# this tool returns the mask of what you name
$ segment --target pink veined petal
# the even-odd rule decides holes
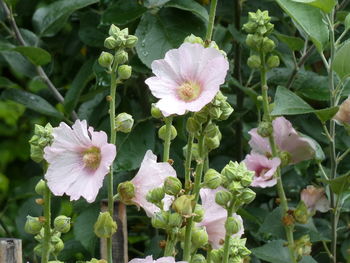
[[[175,96],[174,94],[176,93],[176,89],[178,86],[178,84],[174,83],[170,80],[157,77],[151,77],[147,79],[146,78],[145,82],[149,87],[153,96],[160,99],[165,98],[171,96]]]
[[[75,151],[80,150],[85,148],[85,145],[82,145],[76,137],[73,131],[66,123],[62,122],[61,122],[59,126],[60,127],[53,128],[53,130],[52,134],[54,138],[54,140],[51,146],[49,146],[57,149],[61,149]]]
[[[72,127],[75,137],[76,137],[80,144],[85,146],[88,147],[91,145],[91,140],[88,134],[88,131],[86,119],[82,121],[76,120]]]
[[[166,60],[162,59],[158,60],[153,61],[151,65],[152,71],[157,77],[161,79],[165,79],[169,81],[171,81],[179,85],[180,84],[181,84],[183,80],[182,79],[178,72],[175,72]]]
[[[257,152],[264,155],[267,153],[270,153],[271,151],[269,143],[267,139],[260,136],[257,132],[257,128],[255,128],[247,132],[251,135],[251,139],[249,140],[249,144],[254,152]]]

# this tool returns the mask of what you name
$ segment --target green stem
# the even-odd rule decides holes
[[[166,137],[164,141],[163,161],[163,162],[167,162],[169,159],[170,148],[171,140],[171,131],[172,121],[172,117],[167,117],[166,119],[165,117],[166,133]]]
[[[227,232],[226,231],[224,245],[224,250],[223,259],[222,263],[228,263],[229,255],[229,247],[230,239],[231,235],[227,234]],[[227,210],[227,219],[232,216],[233,211],[234,207],[234,203],[232,200],[229,207]]]
[[[212,37],[213,30],[215,18],[217,2],[219,0],[211,0],[210,10],[209,17],[209,21],[207,30],[206,35],[206,41],[210,42]]]
[[[47,185],[46,184],[43,199],[44,197],[44,216],[45,220],[44,225],[44,237],[43,242],[41,263],[48,263],[50,255],[50,251],[51,231],[51,193]]]
[[[185,189],[187,193],[190,189],[191,185],[191,177],[190,179],[191,171],[192,152],[193,141],[194,139],[194,134],[192,133],[190,133],[188,137],[187,150],[186,154],[185,167]]]
[[[174,256],[174,251],[177,241],[176,237],[174,235],[170,234],[169,234],[167,238],[167,241],[164,254],[164,257],[170,257]]]
[[[207,252],[207,259],[206,257],[207,263],[211,263],[212,262],[211,258],[211,254],[212,248],[210,245]]]

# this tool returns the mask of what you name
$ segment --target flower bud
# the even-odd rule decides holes
[[[166,194],[175,196],[179,193],[182,188],[182,184],[180,180],[178,178],[171,176],[170,176],[166,178],[164,182],[164,190]]]
[[[222,113],[222,110],[218,107],[210,107],[209,114],[211,118],[212,119],[214,120],[219,119]]]
[[[109,212],[101,212],[98,217],[96,222],[94,226],[94,233],[100,238],[110,238],[117,230],[117,225],[115,221],[114,222]]]
[[[44,127],[36,124],[35,126],[34,133],[33,137],[29,140],[30,148],[30,155],[33,161],[40,163],[43,159],[43,153],[44,155],[43,149],[47,146],[51,144],[53,139],[52,132],[53,129],[50,123],[48,123]]]
[[[237,195],[241,193],[244,189],[245,188],[241,185],[240,181],[233,181],[228,185],[227,189],[232,193],[235,195]]]
[[[124,36],[124,37],[129,35],[129,31],[128,28],[125,28],[121,30],[118,35],[120,36]]]
[[[159,108],[156,107],[155,104],[152,104],[151,110],[151,114],[153,118],[158,119],[162,118],[164,117],[162,113],[159,109]]]
[[[58,239],[53,245],[53,249],[52,253],[55,255],[59,254],[64,248],[64,243],[59,237]]]
[[[201,124],[193,117],[189,117],[187,120],[186,124],[186,128],[188,133],[195,133],[199,131],[201,127]]]
[[[214,249],[210,252],[211,256],[212,262],[217,263],[221,263],[223,258],[223,251],[219,249]]]
[[[119,50],[115,55],[114,60],[115,58],[116,63],[121,64],[123,64],[127,62],[128,60],[128,54],[127,52],[123,50]]]
[[[39,245],[35,246],[33,250],[36,255],[38,256],[42,256],[42,245],[41,244],[37,244]]]
[[[86,262],[87,263],[107,263],[107,261],[103,259],[97,260],[99,259],[93,258],[91,260]]]
[[[121,201],[126,204],[132,204],[132,203],[131,199],[135,197],[135,187],[133,183],[129,181],[125,181],[127,182],[120,183],[118,186],[117,190]]]
[[[125,133],[129,133],[133,127],[134,121],[133,117],[129,114],[124,112],[119,114],[118,114],[115,119],[115,130],[121,132]]]
[[[262,64],[261,65],[261,60],[259,56],[257,55],[253,55],[249,57],[247,61],[247,65],[252,69],[258,69],[260,68]]]
[[[279,153],[279,157],[281,161],[281,165],[282,167],[286,166],[290,163],[291,159],[292,158],[290,153],[285,151],[283,151]]]
[[[226,234],[231,236],[232,235],[238,233],[241,227],[241,225],[236,218],[232,217],[228,217],[225,223]]]
[[[45,192],[46,188],[46,182],[44,180],[40,179],[40,181],[36,184],[35,188],[35,192],[38,194],[43,196]]]
[[[308,212],[308,209],[306,205],[303,201],[300,201],[296,208],[294,212],[294,217],[297,222],[302,224],[306,224],[307,223],[310,216]]]
[[[210,151],[211,150],[217,149],[220,145],[221,138],[221,134],[220,132],[220,136],[211,137],[205,136],[205,144],[206,148]]]
[[[38,217],[32,217],[28,215],[27,218],[24,228],[27,233],[35,235],[39,233],[43,225],[42,221],[41,223]]]
[[[166,132],[166,125],[164,125],[158,130],[158,134],[159,138],[165,141],[167,139]],[[174,140],[175,139],[177,135],[177,131],[175,127],[172,124],[171,127],[171,133],[170,140]]]
[[[195,216],[194,216],[193,220],[196,222],[201,222],[203,220],[204,216],[204,210],[202,206],[203,205],[197,204],[196,205],[194,211]]]
[[[190,43],[195,44],[195,43],[199,44],[204,45],[204,43],[203,39],[192,34],[188,36],[184,39],[184,41],[182,42],[186,43]]]
[[[169,215],[168,224],[171,227],[181,227],[183,220],[181,215],[177,213],[172,213]]]
[[[109,68],[113,63],[114,58],[113,55],[108,52],[102,52],[99,57],[98,60],[98,62],[102,67]]]
[[[258,124],[257,132],[260,136],[265,137],[269,137],[273,132],[273,127],[271,123],[270,122],[262,121],[264,122],[260,122],[259,126]]]
[[[108,49],[115,49],[118,45],[118,43],[116,39],[112,36],[108,37],[107,37],[104,42],[104,47],[106,47]]]
[[[221,185],[222,181],[222,177],[220,173],[213,169],[210,169],[205,173],[204,178],[204,183],[207,187],[211,189],[215,189]]]
[[[263,40],[262,46],[262,50],[264,53],[268,53],[274,50],[276,46],[273,40],[270,39],[266,37]]]
[[[232,199],[232,194],[229,192],[225,190],[221,190],[217,192],[215,198],[215,202],[221,206],[225,208]]]
[[[108,32],[110,36],[115,36],[119,35],[120,31],[120,28],[116,26],[113,24],[112,24],[109,29],[109,32]]]
[[[205,263],[207,262],[205,258],[202,254],[194,254],[196,255],[192,256],[190,263]]]
[[[66,233],[69,232],[70,228],[70,217],[67,217],[63,215],[56,217],[54,221],[54,226],[55,230],[62,233]]]
[[[130,78],[131,76],[132,71],[132,67],[128,65],[122,65],[118,67],[118,75],[119,79],[124,80],[126,80]]]
[[[153,204],[157,204],[161,202],[163,199],[165,195],[163,187],[160,187],[153,189],[148,192],[146,198],[147,201],[153,203]]]
[[[169,214],[169,213],[164,211],[160,211],[160,212],[155,213],[151,220],[152,226],[155,228],[160,229],[164,229],[168,228]]]
[[[247,187],[247,186],[251,185],[252,181],[253,181],[253,177],[247,176],[243,177],[240,181],[240,182],[243,187]]]
[[[205,229],[203,228],[199,228],[195,227],[193,230],[191,239],[192,243],[192,244],[195,248],[199,248],[205,246],[208,242],[208,235]]]
[[[242,200],[245,204],[249,204],[250,203],[255,199],[256,195],[256,193],[252,190],[248,188],[246,188],[240,196],[240,200]]]
[[[220,105],[220,110],[221,108],[222,113],[220,117],[220,120],[227,120],[230,116],[234,110],[231,105],[227,102],[225,102]]]
[[[247,46],[253,49],[255,49],[256,46],[255,35],[251,34],[248,34],[246,38],[246,42]]]
[[[194,196],[192,195],[183,195],[179,197],[173,202],[172,207],[176,212],[185,217],[189,217],[192,216],[192,208],[194,204]]]
[[[278,56],[274,55],[273,55],[268,58],[266,63],[267,65],[270,69],[278,67],[280,64],[280,60]]]
[[[133,48],[136,44],[138,40],[138,38],[136,36],[132,35],[128,35],[125,42],[125,47],[128,48]]]

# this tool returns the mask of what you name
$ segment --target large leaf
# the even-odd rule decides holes
[[[323,21],[322,15],[319,9],[315,7],[306,5],[302,3],[297,3],[290,0],[276,0],[279,5],[301,28],[310,38],[313,42],[319,52],[322,52],[324,48],[328,42],[328,38],[329,32],[327,26]]]
[[[29,62],[27,58],[17,52],[8,50],[2,50],[0,54],[1,54],[10,67],[15,71],[28,77],[33,77],[37,75],[35,68],[33,64]]]
[[[327,13],[330,13],[335,6],[336,5],[336,1],[334,0],[293,0],[291,1],[302,3],[308,4],[308,5],[316,7]]]
[[[104,41],[106,37],[106,34],[98,28],[101,19],[100,15],[90,10],[88,11],[80,14],[79,16],[80,20],[79,37],[83,43],[89,46],[97,47],[102,48],[104,45]]]
[[[348,59],[350,55],[350,41],[348,41],[336,52],[333,64],[333,68],[340,78],[343,79],[349,76],[350,72],[350,64]]]
[[[189,11],[201,18],[205,21],[207,22],[209,20],[209,16],[207,10],[201,5],[195,1],[193,0],[172,0],[164,5],[164,7],[172,7],[180,9],[187,11]]]
[[[285,238],[285,230],[282,221],[282,212],[280,207],[277,207],[265,217],[263,224],[260,227],[258,232],[262,235],[270,235],[276,238],[283,239]]]
[[[296,51],[300,51],[304,46],[304,41],[300,38],[277,33],[274,33],[278,39],[279,40],[284,43],[292,50]]]
[[[25,106],[30,109],[40,113],[46,115],[58,118],[63,118],[63,115],[54,108],[51,104],[41,97],[37,95],[21,90],[17,89],[16,89],[6,89],[2,94],[2,98],[12,100],[24,105]]]
[[[341,176],[340,176],[330,180],[326,180],[326,181],[330,186],[334,193],[339,194],[343,193],[345,191],[349,190],[350,184],[350,174],[346,174]]]
[[[104,12],[102,16],[102,20],[104,23],[121,25],[125,25],[142,16],[142,14],[146,12],[148,10],[144,6],[140,5],[137,0],[121,0],[117,1],[112,5]]]
[[[260,247],[251,249],[254,255],[260,259],[273,263],[289,263],[293,261],[290,259],[288,247],[286,245],[287,242],[283,240],[275,240]]]
[[[44,65],[50,62],[51,60],[51,55],[47,51],[43,49],[38,47],[26,46],[19,46],[13,49],[13,50],[20,53],[21,54],[28,58],[29,61],[35,65],[39,66]]]
[[[99,2],[99,0],[61,0],[59,1],[55,1],[47,6],[37,9],[33,16],[33,22],[34,26],[38,32],[42,36],[51,36],[55,34],[63,27],[67,20],[70,15],[75,11],[82,8],[95,3]]]
[[[204,37],[205,31],[205,26],[203,21],[192,14],[184,11],[172,8],[163,8],[161,11],[154,15],[148,13],[143,16],[136,30],[136,35],[139,39],[136,48],[140,60],[149,67],[153,60],[163,58],[165,54],[169,49],[176,48],[183,42],[184,38],[192,33],[198,36]]]

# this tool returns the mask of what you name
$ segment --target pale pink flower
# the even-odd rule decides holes
[[[345,123],[350,124],[350,96],[345,100],[344,100],[342,104],[341,104],[337,113],[336,114],[333,119],[334,119],[340,124],[341,124]]]
[[[108,173],[111,166],[116,155],[116,149],[114,145],[108,143],[106,133],[102,131],[98,132],[94,131],[93,127],[87,127],[87,123],[84,119],[83,121],[77,120],[71,128],[66,124],[61,122],[59,127],[53,128],[53,143],[44,149],[44,158],[49,164],[45,177],[49,188],[54,195],[61,196],[65,193],[70,196],[70,200],[78,200],[81,196],[89,202],[93,202],[95,200],[99,190],[102,186],[104,177]]]
[[[304,160],[308,160],[313,158],[315,154],[316,145],[311,139],[304,137],[300,136],[292,126],[292,125],[288,120],[283,117],[279,117],[273,120],[273,124],[274,138],[279,150],[284,151],[289,153],[291,158],[290,160],[290,164],[294,164],[300,162]],[[257,132],[257,128],[252,129],[248,132],[251,136],[251,140],[249,142],[253,152],[256,152],[265,155],[271,155],[271,150],[268,138],[261,137]]]
[[[221,190],[226,190],[222,186],[215,189],[210,189],[204,188],[200,189],[200,195],[202,202],[202,206],[204,210],[204,216],[203,220],[196,225],[205,227],[208,235],[208,239],[211,245],[215,249],[221,247],[226,235],[225,223],[227,218],[227,210],[226,210],[215,202],[215,196],[217,192]],[[244,234],[243,223],[242,218],[238,215],[234,213],[232,216],[237,219],[241,226],[239,232],[232,236],[240,238]]]
[[[145,259],[137,258],[130,261],[128,262],[131,263],[176,263],[175,261],[176,260],[172,257],[163,257],[156,260],[155,259],[154,261],[152,256],[147,256]],[[187,263],[184,261],[179,261],[178,263]]]
[[[131,181],[135,187],[135,196],[130,200],[138,206],[143,208],[146,212],[147,216],[152,217],[155,213],[161,210],[155,205],[151,203],[146,200],[147,193],[151,190],[158,187],[162,187],[166,178],[170,176],[176,177],[176,172],[172,166],[167,162],[157,162],[157,158],[151,150],[148,150],[145,155],[140,168],[138,172],[135,177]],[[164,202],[165,210],[167,210],[171,204],[171,196],[166,195],[163,201]]]
[[[321,188],[317,188],[311,185],[308,185],[307,188],[302,190],[301,195],[301,199],[305,204],[307,207],[309,212],[314,212],[317,210],[321,212],[327,212],[330,208],[330,204],[325,194],[324,188],[320,187]]]
[[[256,187],[262,187],[260,188],[271,187],[276,185],[277,181],[274,175],[277,169],[281,162],[279,158],[275,158],[269,159],[265,156],[257,153],[252,152],[246,156],[244,162],[248,170],[254,171],[255,173],[251,186]]]
[[[220,87],[224,82],[229,66],[228,62],[221,52],[213,48],[205,48],[199,44],[184,43],[177,49],[173,49],[168,51],[163,59],[153,61],[151,67],[155,76],[148,78],[145,82],[149,87],[152,93],[155,97],[160,99],[156,105],[162,112],[164,116],[168,116],[172,114],[183,115],[187,111],[196,112],[200,110],[214,98]]]

